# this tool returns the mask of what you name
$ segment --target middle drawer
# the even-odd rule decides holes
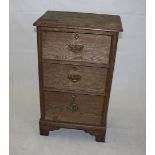
[[[44,89],[54,89],[60,91],[69,91],[79,93],[90,93],[99,95],[104,94],[106,85],[107,71],[107,69],[105,68],[90,67],[82,66],[78,66],[59,64],[55,64],[47,62],[46,62],[44,63],[43,64],[43,85]]]

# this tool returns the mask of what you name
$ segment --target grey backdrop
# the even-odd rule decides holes
[[[95,1],[86,0],[10,0],[10,155],[52,155],[98,155],[102,154],[109,155],[145,155],[145,0],[93,0]],[[36,33],[32,25],[35,20],[47,10],[58,10],[101,13],[110,14],[117,14],[121,16],[124,30],[124,32],[120,35],[116,60],[116,64],[114,74],[108,117],[108,128],[107,132],[106,143],[96,143],[93,137],[87,134],[82,131],[61,129],[54,132],[51,132],[49,137],[39,136],[38,121],[40,116],[39,111],[39,94],[38,87],[37,64],[37,54]]]

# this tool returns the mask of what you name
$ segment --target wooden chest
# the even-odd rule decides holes
[[[49,135],[49,131],[55,130],[61,128],[68,128],[84,130],[85,131],[96,137],[96,141],[105,141],[106,125],[108,106],[112,81],[115,60],[118,35],[122,30],[122,27],[120,17],[115,15],[109,15],[85,13],[51,11],[47,11],[44,15],[39,18],[34,24],[37,28],[38,59],[39,73],[40,101],[41,117],[39,122],[41,135]]]

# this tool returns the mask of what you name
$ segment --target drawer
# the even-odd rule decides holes
[[[44,89],[48,89],[49,88],[64,91],[69,91],[77,93],[79,92],[83,93],[87,93],[104,94],[106,85],[107,71],[107,69],[105,68],[90,67],[80,66],[66,65],[58,64],[54,64],[46,62],[47,63],[43,63],[43,81]]]
[[[44,92],[45,106],[45,119],[48,120],[59,122],[66,122],[86,124],[97,125],[101,125],[103,109],[104,96],[84,95],[77,95],[69,93],[55,92]]]
[[[71,33],[59,32],[43,31],[42,34],[42,58],[45,59],[62,60],[86,62],[90,63],[107,64],[109,63],[109,59],[111,40],[111,36],[100,35],[90,34],[83,34]]]

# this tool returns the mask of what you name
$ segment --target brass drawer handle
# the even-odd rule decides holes
[[[70,50],[76,54],[80,53],[83,49],[84,47],[84,45],[80,44],[69,44],[68,46]]]
[[[68,45],[69,50],[75,53],[76,54],[80,53],[83,49],[84,47],[84,45],[78,43],[79,35],[78,33],[74,33],[73,35],[74,39],[74,41]]]
[[[78,107],[75,101],[76,96],[73,95],[72,98],[72,100],[70,104],[66,107],[67,109],[68,110],[72,112],[74,112],[78,110]]]
[[[79,74],[76,67],[74,67],[73,70],[71,70],[68,74],[68,79],[72,81],[72,82],[76,82],[80,81],[82,77],[81,78],[81,74],[80,76]]]
[[[68,75],[68,79],[72,81],[73,82],[77,82],[81,80],[81,76],[80,75],[76,75],[70,74]]]

